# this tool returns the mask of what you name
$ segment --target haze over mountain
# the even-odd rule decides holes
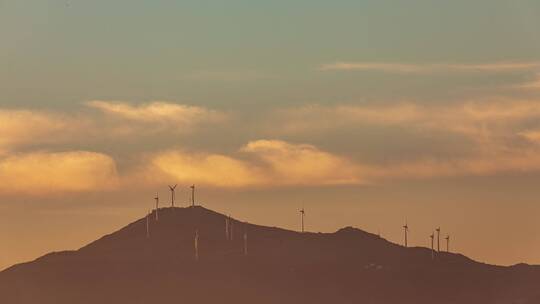
[[[302,233],[232,220],[232,241],[226,238],[226,216],[198,206],[186,208],[163,208],[158,210],[159,221],[154,212],[148,218],[150,237],[147,237],[147,217],[142,218],[78,250],[51,253],[32,262],[16,265],[0,272],[0,303],[25,304],[165,303],[402,303],[481,304],[540,303],[540,267],[521,264],[509,267],[495,266],[476,262],[462,255],[441,252],[433,259],[430,249],[417,247],[405,248],[374,235],[349,226],[332,233]],[[195,259],[194,238],[198,232],[199,261]],[[247,235],[247,256],[244,251],[244,235]]]

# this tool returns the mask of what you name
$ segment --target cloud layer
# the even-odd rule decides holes
[[[54,142],[65,139],[81,128],[82,122],[59,114],[40,111],[20,110],[4,110],[0,109],[0,149],[10,149],[22,145],[31,143],[35,144],[39,143]]]
[[[68,192],[97,191],[112,189],[117,185],[118,179],[115,162],[110,156],[99,153],[80,151],[70,151],[57,153],[37,152],[13,155],[0,159],[0,193],[9,194],[22,193],[32,195],[43,195]]]
[[[540,69],[540,62],[503,62],[472,64],[453,64],[443,63],[421,64],[398,63],[380,62],[337,62],[321,65],[318,69],[325,71],[351,71],[355,70],[362,71],[376,71],[390,73],[403,73],[408,74],[425,73],[448,72],[504,72],[513,71],[536,70]]]
[[[199,143],[230,135],[221,127],[231,122],[223,113],[209,109],[162,102],[134,105],[122,102],[93,101],[86,105],[101,111],[80,112],[76,115],[25,110],[0,110],[0,182],[0,193],[25,193],[45,195],[62,192],[93,191],[101,189],[114,189],[117,185],[134,183],[142,186],[153,187],[157,183],[171,182],[203,184],[211,187],[232,188],[375,184],[394,179],[440,178],[462,176],[477,176],[540,171],[540,102],[533,99],[498,99],[491,99],[434,104],[403,102],[380,104],[346,104],[330,106],[314,105],[277,109],[248,122],[235,121],[235,125],[247,130],[250,138],[241,142],[232,150]],[[446,138],[450,135],[465,139],[468,146],[465,153],[440,155],[429,150],[430,142],[417,146],[414,155],[402,158],[391,141],[383,140],[385,146],[378,148],[389,151],[384,159],[369,159],[338,147],[328,151],[310,143],[309,138],[318,138],[322,132],[338,134],[368,128],[373,135],[384,136],[382,131],[409,137],[404,140],[413,142],[415,134],[430,134],[429,138]],[[120,146],[125,142],[141,141],[141,145],[160,131],[158,141],[167,138],[166,145],[145,150],[130,145],[119,153],[89,152],[93,146],[88,138],[105,138],[109,145],[111,139]],[[195,126],[204,122],[220,123],[220,128],[213,128],[208,138],[192,137],[203,140],[194,145],[189,140],[177,141],[177,129],[187,130],[193,135],[198,132]],[[122,174],[116,171],[116,162],[122,163]],[[343,139],[354,142],[355,138]]]

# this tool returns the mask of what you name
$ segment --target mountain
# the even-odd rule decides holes
[[[155,211],[149,217],[150,238],[146,236],[147,218],[143,218],[78,250],[51,253],[31,262],[17,265],[0,272],[0,303],[21,304],[184,303],[328,303],[483,304],[514,304],[540,303],[540,267],[521,264],[509,268],[478,263],[460,254],[440,253],[433,260],[430,249],[423,248],[406,248],[389,242],[375,235],[350,227],[344,228],[334,233],[302,233],[271,227],[260,226],[231,219],[233,240],[227,240],[225,230],[226,216],[198,206],[186,208],[163,208],[158,210],[159,221],[155,219]],[[199,260],[195,258],[194,240],[196,231],[199,235],[198,244]],[[244,251],[244,232],[247,236],[247,256]]]

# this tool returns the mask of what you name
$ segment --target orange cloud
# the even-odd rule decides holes
[[[169,151],[155,155],[151,161],[153,171],[180,182],[191,182],[219,187],[231,187],[309,185],[352,184],[363,182],[355,176],[354,165],[344,158],[322,151],[311,145],[292,144],[276,140],[257,140],[249,143],[239,150],[251,157],[245,159],[217,154],[191,153],[180,151]]]
[[[15,194],[20,193],[36,195],[42,195],[66,192],[73,192],[103,190],[114,188],[118,182],[118,178],[114,160],[105,154],[81,151],[56,153],[40,152],[10,155],[0,160],[0,193]]]
[[[251,154],[261,161],[267,169],[269,175],[274,177],[276,183],[303,185],[315,184],[319,185],[342,184],[357,184],[362,182],[357,174],[355,166],[352,162],[343,157],[339,156],[320,150],[314,146],[305,144],[293,144],[278,140],[259,140],[250,142],[240,150]]]
[[[245,159],[218,154],[190,153],[179,151],[170,151],[157,154],[151,160],[152,166],[148,172],[153,172],[152,181],[164,181],[173,179],[183,183],[194,183],[226,188],[245,187],[314,186],[328,185],[371,184],[396,179],[423,179],[465,176],[486,176],[512,172],[530,172],[540,170],[540,154],[533,151],[513,151],[506,153],[479,154],[453,159],[422,159],[403,162],[394,162],[382,164],[354,162],[347,159],[321,150],[311,145],[301,144],[293,144],[278,140],[259,140],[250,142],[239,150],[250,157]]]
[[[101,101],[96,101],[87,102],[88,106],[99,110],[107,114],[136,122],[166,124],[175,124],[181,126],[189,126],[203,122],[215,122],[224,119],[225,115],[216,111],[196,106],[190,106],[172,103],[158,101],[135,106],[125,102]]]
[[[23,110],[0,110],[0,148],[4,147],[4,149],[14,146],[26,143],[47,142],[56,141],[64,137],[70,128],[74,128],[76,124],[72,121],[60,116],[48,113]]]
[[[530,142],[536,143],[540,143],[540,130],[529,130],[518,133],[524,138]]]
[[[230,157],[218,154],[190,153],[179,151],[168,151],[157,155],[151,160],[152,168],[151,172],[157,172],[158,175],[164,175],[179,182],[209,185],[219,187],[241,187],[264,184],[265,179],[264,175],[258,169],[253,167],[247,162]]]

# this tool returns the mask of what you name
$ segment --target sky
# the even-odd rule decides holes
[[[404,222],[410,226],[409,245],[429,246],[431,232],[440,225],[443,236],[451,235],[451,249],[479,261],[502,265],[521,263],[540,264],[539,180],[540,172],[540,7],[539,1],[344,1],[277,1],[0,0],[0,269],[36,258],[50,251],[76,249],[145,215],[158,192],[163,206],[171,205],[167,184],[177,184],[177,205],[188,206],[190,184],[195,184],[198,204],[249,222],[298,230],[302,205],[306,210],[306,230],[332,232],[344,226],[355,226],[402,244]]]

